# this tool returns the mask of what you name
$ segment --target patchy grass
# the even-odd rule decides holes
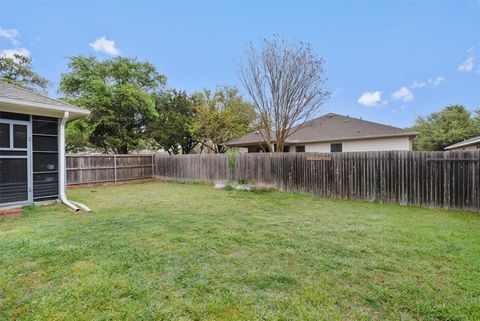
[[[92,214],[76,214],[59,205],[28,208],[23,217],[0,220],[0,320],[480,320],[480,214],[434,210],[362,202],[333,200],[277,192],[259,193],[217,190],[210,186],[157,183],[138,184],[77,189],[70,191],[71,198],[86,203],[95,210]]]

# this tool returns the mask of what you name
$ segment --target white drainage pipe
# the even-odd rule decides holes
[[[69,112],[64,112],[64,116],[61,121],[60,125],[59,136],[59,171],[59,194],[61,202],[70,208],[75,211],[80,211],[80,209],[89,212],[92,210],[83,204],[69,201],[66,196],[65,189],[67,188],[65,187],[66,177],[65,178],[66,171],[65,158],[66,160],[65,151],[65,126],[68,120],[69,116]]]

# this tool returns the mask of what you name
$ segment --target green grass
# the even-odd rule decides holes
[[[480,215],[476,213],[434,210],[363,202],[334,200],[270,191],[260,193],[252,192],[216,190],[212,186],[157,183],[73,189],[69,193],[71,198],[92,207],[95,212],[75,214],[61,205],[28,208],[24,216],[0,220],[0,320],[480,320]]]

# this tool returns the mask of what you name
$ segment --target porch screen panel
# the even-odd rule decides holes
[[[24,201],[28,199],[28,188],[27,165],[27,158],[0,158],[0,203],[11,203]]]
[[[33,197],[34,201],[40,201],[54,199],[58,199],[58,119],[46,117],[33,116],[32,120],[33,152]]]

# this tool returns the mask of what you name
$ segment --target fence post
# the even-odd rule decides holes
[[[114,154],[114,159],[113,157],[114,163],[114,183],[117,184],[117,167],[116,154]]]
[[[155,154],[150,155],[152,156],[152,161],[151,159],[152,167],[152,179],[155,179]]]

